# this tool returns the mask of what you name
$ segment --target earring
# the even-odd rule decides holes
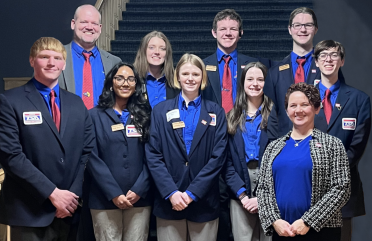
[[[110,89],[111,93],[113,90],[113,88],[111,86]]]

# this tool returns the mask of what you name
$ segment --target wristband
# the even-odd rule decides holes
[[[243,196],[239,197],[239,199],[240,201],[246,197],[248,196],[245,194]]]

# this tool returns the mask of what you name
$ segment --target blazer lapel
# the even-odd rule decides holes
[[[67,45],[65,45],[66,53],[67,51],[66,64],[66,68],[62,72],[64,79],[65,86],[66,90],[67,90],[72,93],[75,93],[75,81],[73,66],[73,61],[72,54],[71,43]]]
[[[174,118],[169,121],[168,124],[173,131],[175,138],[176,139],[179,146],[182,151],[182,152],[186,159],[187,157],[186,147],[183,138],[183,128],[178,128],[174,129],[172,123],[180,122],[181,121],[180,118]],[[168,112],[175,109],[179,110],[178,105],[178,100],[179,98],[177,94],[177,97],[171,100],[174,102],[171,104],[169,109],[166,111]]]
[[[71,104],[68,103],[68,99],[65,92],[64,91],[60,89],[60,98],[61,114],[60,133],[62,139],[67,126],[67,122],[69,118],[70,112]]]
[[[328,129],[326,130],[329,130],[335,122],[338,117],[343,110],[344,110],[347,103],[349,99],[349,91],[347,88],[347,86],[342,83],[341,83],[339,91],[335,104],[340,104],[340,109],[334,106],[332,112],[331,118],[329,123],[328,125]]]
[[[209,126],[212,119],[209,114],[205,104],[205,101],[202,100],[200,114],[196,129],[194,133],[193,139],[191,145],[189,156],[191,156],[191,155],[196,148],[200,141],[200,140]],[[216,115],[216,124],[218,120],[219,121]],[[203,119],[205,122],[205,124],[202,123]]]
[[[60,139],[60,133],[59,133],[50,113],[44,101],[39,92],[31,81],[29,81],[25,86],[25,92],[29,93],[25,95],[29,100],[35,107],[35,109],[40,111],[41,112],[43,121],[45,121],[53,132],[61,144],[62,146],[62,143]],[[62,117],[62,112],[61,115]]]
[[[221,87],[220,80],[218,63],[216,51],[214,54],[210,56],[206,62],[206,66],[209,65],[217,66],[216,67],[216,71],[207,71],[208,77],[210,81],[211,86],[216,97],[217,103],[222,106]]]
[[[111,59],[109,59],[109,56],[104,52],[99,49],[99,50],[101,57],[102,62],[105,74],[106,75],[107,75],[109,71],[110,71],[113,66]]]
[[[321,73],[320,75],[320,71],[318,67],[316,67],[315,61],[314,57],[313,59],[306,79],[306,83],[312,85],[314,85],[314,80],[316,79],[320,79]],[[314,72],[315,70],[315,74]]]
[[[110,108],[106,108],[108,109],[105,109],[105,112],[109,117],[112,121],[113,125],[119,124],[123,124],[122,123],[117,115],[114,110],[115,109]],[[126,126],[124,126],[124,129],[119,131],[123,134],[125,142],[127,142],[126,135],[126,129],[125,131]],[[129,114],[127,122],[128,123],[126,124],[131,123],[131,115]]]

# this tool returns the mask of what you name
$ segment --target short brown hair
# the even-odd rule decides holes
[[[243,23],[241,18],[239,14],[233,9],[226,9],[217,13],[213,21],[213,29],[215,33],[217,30],[217,22],[218,22],[225,19],[229,19],[237,21],[239,24],[239,34],[243,29]]]
[[[58,40],[52,37],[42,37],[35,41],[30,50],[30,58],[35,58],[39,53],[40,52],[44,50],[51,50],[62,54],[65,61],[66,59],[67,53],[62,43]]]
[[[314,53],[313,55],[316,60],[318,60],[319,55],[322,51],[327,50],[331,48],[336,48],[341,57],[341,60],[343,60],[345,56],[345,49],[342,44],[336,41],[332,40],[324,40],[320,42],[315,46]]]
[[[294,19],[296,15],[301,14],[299,13],[307,14],[311,15],[314,23],[314,26],[318,29],[317,18],[313,10],[309,8],[305,7],[301,7],[292,11],[290,15],[289,22],[289,27],[291,27]]]
[[[181,87],[179,81],[179,73],[181,66],[187,63],[192,63],[190,64],[194,65],[202,71],[202,78],[201,87],[200,85],[201,90],[204,90],[207,85],[207,81],[208,79],[206,69],[204,64],[202,60],[197,56],[193,54],[185,53],[180,59],[176,67],[174,74],[173,84],[175,87],[176,88],[181,89]]]
[[[321,101],[320,94],[317,88],[313,85],[309,85],[303,82],[299,82],[301,83],[293,84],[289,87],[285,96],[285,109],[289,108],[288,107],[288,101],[291,94],[297,91],[302,92],[308,99],[310,104],[316,109],[318,109],[320,106]]]

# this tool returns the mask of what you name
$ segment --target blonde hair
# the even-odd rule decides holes
[[[52,37],[42,37],[35,41],[30,50],[30,58],[35,58],[41,51],[46,50],[51,50],[62,54],[65,61],[66,59],[67,53],[62,43],[58,40]]]
[[[181,89],[181,87],[179,81],[179,73],[181,66],[182,66],[187,63],[190,63],[195,66],[201,70],[202,70],[202,75],[201,90],[204,90],[207,85],[207,81],[208,79],[207,74],[204,63],[203,62],[199,57],[193,54],[185,53],[180,59],[176,67],[173,80],[173,84],[177,89]]]
[[[166,54],[164,63],[162,67],[162,75],[166,75],[165,76],[167,83],[170,87],[174,88],[173,84],[171,80],[173,77],[174,70],[173,65],[173,61],[172,48],[170,43],[168,39],[162,32],[156,31],[152,31],[143,37],[140,44],[139,48],[137,52],[135,60],[133,64],[136,70],[138,71],[139,77],[145,80],[147,76],[149,69],[149,65],[146,54],[149,42],[152,38],[157,37],[161,39],[165,42],[166,48]]]

